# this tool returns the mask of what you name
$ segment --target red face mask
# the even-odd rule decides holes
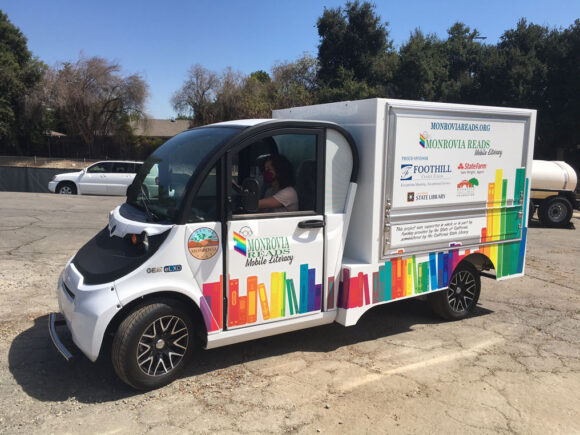
[[[264,182],[268,183],[272,183],[274,181],[275,177],[273,173],[269,171],[265,170],[263,174],[263,178]]]

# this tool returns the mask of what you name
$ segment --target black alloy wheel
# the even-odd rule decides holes
[[[117,374],[124,382],[137,389],[144,390],[149,390],[161,387],[170,383],[179,375],[192,357],[196,341],[191,313],[187,312],[178,301],[162,299],[139,306],[129,313],[121,323],[114,337],[112,347],[112,363]]]
[[[468,317],[475,307],[480,296],[481,282],[479,273],[471,263],[464,261],[457,266],[449,282],[448,289],[434,293],[430,297],[433,309],[440,316],[448,320],[458,320]]]

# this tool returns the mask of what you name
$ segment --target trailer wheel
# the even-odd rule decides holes
[[[541,204],[538,211],[539,218],[543,225],[550,227],[559,228],[567,226],[573,214],[573,209],[571,204],[566,197],[559,196],[552,196],[545,199]]]
[[[449,288],[445,291],[440,291],[431,295],[431,301],[432,307],[436,314],[447,320],[457,320],[465,318],[472,312],[476,305],[479,298],[481,285],[480,275],[472,264],[468,262],[462,262],[455,270],[449,282]]]
[[[141,307],[129,314],[121,323],[115,335],[112,346],[112,363],[117,374],[124,382],[137,389],[144,390],[154,389],[169,384],[178,376],[192,356],[195,341],[194,336],[194,327],[190,315],[173,301],[162,300]]]
[[[65,181],[58,184],[57,188],[55,189],[55,193],[60,194],[73,195],[77,194],[77,190],[76,185],[72,182]]]

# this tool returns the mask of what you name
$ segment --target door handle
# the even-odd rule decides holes
[[[323,220],[305,220],[307,221],[302,221],[298,223],[298,227],[303,229],[320,228],[324,227],[326,225],[325,224]]]

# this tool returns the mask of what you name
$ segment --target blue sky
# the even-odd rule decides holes
[[[316,22],[325,9],[344,5],[346,1],[288,0],[197,0],[168,2],[147,0],[92,0],[0,0],[0,8],[28,39],[28,48],[38,57],[51,66],[63,61],[76,61],[81,53],[87,57],[98,56],[119,62],[125,74],[140,73],[149,85],[150,97],[147,104],[147,113],[154,118],[169,118],[175,115],[170,103],[171,96],[184,83],[189,66],[198,63],[219,73],[228,66],[247,74],[260,69],[268,71],[277,62],[295,60],[306,52],[316,57],[318,41]],[[405,2],[397,1],[376,1],[376,10],[384,22],[389,22],[390,35],[397,47],[408,40],[410,32],[417,28],[445,39],[447,30],[455,21],[461,21],[488,38],[487,43],[496,43],[503,32],[514,27],[520,18],[552,28],[569,27],[580,14],[580,0],[523,0],[455,1],[413,0]]]

